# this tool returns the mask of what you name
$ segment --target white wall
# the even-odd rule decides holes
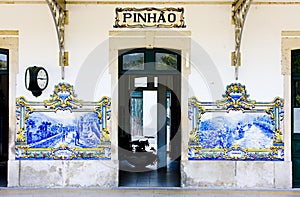
[[[105,6],[101,5],[91,5],[83,6],[71,5],[67,7],[70,14],[70,22],[67,28],[66,48],[70,53],[70,67],[66,69],[66,76],[75,86],[79,97],[88,100],[97,100],[106,95],[111,96],[110,76],[108,74],[108,68],[109,64],[108,57],[109,52],[108,41],[108,32],[112,27],[114,23],[114,12],[115,6],[109,5]]]
[[[244,65],[241,69],[241,78],[248,86],[248,91],[255,100],[269,100],[276,96],[283,96],[283,79],[281,75],[281,31],[286,30],[300,30],[300,23],[296,21],[300,16],[300,6],[252,6],[249,11],[244,31],[242,47]]]
[[[239,82],[245,84],[251,99],[262,101],[270,101],[276,96],[283,97],[283,80],[281,74],[281,31],[286,30],[300,30],[300,23],[296,21],[300,14],[300,6],[285,5],[281,6],[277,5],[251,5],[250,9],[247,16],[241,45],[242,59],[242,65],[239,69]],[[217,70],[217,72],[209,73],[205,76],[209,77],[214,74],[216,77],[220,76],[223,86],[220,93],[220,87],[212,88],[212,84],[221,84],[214,81],[218,78],[211,77],[206,82],[207,88],[202,96],[201,90],[202,86],[194,86],[195,91],[200,100],[220,99],[211,95],[218,95],[222,94],[229,83],[235,82],[234,75],[234,67],[231,66],[230,52],[234,50],[234,27],[231,23],[231,19],[230,6],[213,6],[191,6],[186,7],[186,12],[187,26],[192,30],[192,37],[199,50],[192,52],[195,66],[199,68],[200,73],[204,74],[208,69]],[[197,58],[199,59],[203,58],[206,65],[198,62]],[[191,77],[200,77],[196,73],[192,73]],[[206,94],[207,91],[211,93],[210,96]]]
[[[300,5],[251,5],[245,25],[241,49],[242,55],[242,65],[240,69],[238,81],[246,85],[250,98],[257,100],[271,100],[276,96],[283,96],[283,86],[281,72],[281,30],[300,30],[300,24],[297,20],[300,16]],[[55,27],[47,4],[31,5],[16,4],[18,5],[0,5],[0,29],[4,30],[8,29],[19,30],[20,69],[17,78],[17,96],[23,95],[30,100],[46,100],[52,92],[54,85],[61,81],[60,67],[58,65],[58,47]],[[69,52],[69,67],[66,66],[65,81],[76,85],[78,96],[84,99],[93,100],[109,94],[111,88],[107,82],[111,78],[107,74],[108,60],[108,31],[113,27],[115,14],[113,9],[123,5],[66,5],[69,12],[69,23],[66,27],[65,49]],[[230,54],[234,47],[234,27],[231,23],[231,7],[227,5],[186,5],[185,10],[186,28],[192,31],[192,51],[191,64],[197,72],[193,72],[189,78],[193,84],[200,76],[201,85],[193,86],[190,95],[196,95],[202,100],[214,100],[223,93],[227,84],[234,82],[234,69],[231,65]],[[48,87],[40,97],[36,98],[24,88],[24,71],[30,65],[42,65],[49,71],[50,79]],[[142,4],[133,7],[144,7]],[[122,7],[131,7],[129,4]]]
[[[281,30],[299,29],[300,24],[296,21],[299,11],[299,6],[283,5],[285,6],[265,5],[252,5],[249,12],[245,25],[241,49],[242,53],[242,65],[239,70],[239,80],[237,81],[246,85],[250,98],[257,100],[271,101],[275,96],[283,96],[283,89],[281,72]],[[190,96],[194,95],[198,96],[201,100],[212,100],[219,99],[218,95],[223,93],[227,84],[235,82],[234,75],[234,67],[231,67],[231,53],[234,49],[234,27],[231,23],[231,7],[227,5],[202,5],[194,6],[185,6],[185,17],[187,26],[192,32],[192,51],[191,64],[195,72],[190,75],[191,89]],[[80,84],[77,89],[79,93],[83,91],[82,95],[88,98],[92,96],[96,99],[101,96],[103,92],[109,95],[111,87],[105,82],[110,79],[106,74],[105,81],[100,73],[109,72],[106,70],[108,63],[107,55],[108,47],[107,42],[108,30],[111,29],[114,22],[114,5],[90,5],[86,6],[74,5],[69,5],[68,9],[70,13],[70,23],[67,27],[66,49],[70,51],[70,68],[66,69],[66,79],[75,80],[77,85]],[[81,81],[86,81],[87,85],[91,79],[96,80],[98,85],[92,86],[93,82],[90,82],[88,91],[82,87],[85,83],[81,83]],[[192,84],[200,80],[202,84],[192,85]],[[79,74],[74,68],[80,68]],[[87,75],[88,79],[79,75]],[[144,7],[140,5],[133,7]],[[96,72],[90,72],[91,69]],[[123,7],[131,7],[127,5]],[[77,76],[76,80],[73,76]]]
[[[0,5],[0,30],[19,30],[19,74],[17,77],[17,86],[16,95],[18,96],[23,95],[30,100],[35,98],[25,89],[24,80],[24,73],[26,68],[31,65],[42,65],[49,71],[50,77],[50,86],[54,85],[56,77],[56,73],[59,68],[57,68],[57,54],[58,54],[56,34],[49,9],[46,3],[39,5]],[[48,87],[45,91],[47,96],[50,92]],[[41,98],[45,96],[45,94],[41,96]]]

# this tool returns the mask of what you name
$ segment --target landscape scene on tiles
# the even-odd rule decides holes
[[[101,134],[100,121],[96,113],[93,112],[71,113],[68,111],[60,111],[55,113],[53,112],[37,112],[30,114],[29,118],[28,118],[26,127],[27,133],[27,143],[30,148],[40,148],[57,147],[61,144],[65,144],[69,147],[92,148],[99,146]]]
[[[204,115],[201,119],[199,137],[200,143],[203,148],[229,148],[233,145],[238,145],[242,148],[270,148],[273,143],[273,131],[274,126],[271,119],[269,115],[259,113],[249,114],[244,114],[241,112],[230,112],[222,115],[206,116]]]
[[[0,54],[0,70],[6,70],[7,68],[7,55],[3,54]]]

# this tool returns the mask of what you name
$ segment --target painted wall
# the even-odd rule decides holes
[[[240,69],[239,82],[248,86],[248,92],[252,99],[268,101],[272,99],[275,95],[283,96],[283,80],[281,74],[281,30],[295,30],[299,29],[300,25],[295,19],[299,16],[299,12],[300,6],[283,6],[251,5],[246,21],[241,48],[242,56],[242,65]],[[234,30],[230,20],[230,7],[226,6],[192,6],[186,8],[186,14],[187,24],[190,28],[192,32],[192,39],[207,53],[202,55],[204,59],[206,54],[210,58],[203,64],[196,64],[201,67],[200,71],[217,68],[217,73],[214,72],[209,75],[219,76],[225,86],[234,80],[234,68],[230,66],[231,62],[230,57],[230,53],[234,48]],[[207,86],[213,86],[215,78],[207,81]],[[210,100],[209,96],[200,96],[200,100]],[[192,58],[196,61],[200,57],[195,54]],[[217,95],[221,95],[220,88],[216,88]],[[194,91],[200,92],[200,88]]]
[[[298,21],[300,6],[282,5],[252,5],[248,14],[245,26],[242,43],[242,66],[240,70],[240,82],[247,85],[252,98],[259,100],[271,100],[275,95],[282,96],[283,89],[281,72],[281,30],[296,30],[300,28]],[[194,92],[198,93],[202,100],[211,100],[212,95],[221,95],[225,86],[234,80],[234,69],[231,65],[230,53],[234,48],[234,30],[231,24],[230,6],[224,5],[194,5],[185,7],[186,28],[192,30],[192,52],[191,63],[196,72],[192,72],[190,82],[194,83],[196,79],[203,78],[203,85],[193,87]],[[108,63],[108,46],[107,42],[108,36],[108,30],[112,29],[114,21],[114,13],[115,5],[68,5],[69,15],[69,23],[66,27],[66,49],[70,54],[69,65],[66,69],[66,76],[65,81],[75,84],[81,84],[81,80],[85,80],[86,84],[96,83],[90,95],[84,94],[77,96],[89,99],[99,98],[102,94],[96,89],[105,88],[104,92],[108,94],[111,88],[100,82],[99,72],[108,81],[110,76],[104,76]],[[16,29],[20,31],[20,58],[20,70],[17,79],[17,96],[22,95],[31,100],[35,100],[34,96],[24,89],[24,71],[28,65],[45,65],[50,75],[50,82],[48,87],[37,100],[44,100],[52,92],[52,88],[60,79],[60,69],[58,65],[58,51],[56,33],[49,9],[46,4],[36,5],[21,5],[0,5],[0,11],[1,20],[0,29]],[[224,86],[215,88],[218,79]],[[86,79],[81,76],[85,71],[90,74]],[[260,72],[262,77],[256,77]],[[83,91],[80,86],[77,91]],[[215,94],[211,91],[218,91]]]

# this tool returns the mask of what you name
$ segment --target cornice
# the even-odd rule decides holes
[[[95,5],[227,5],[231,6],[233,1],[229,0],[225,0],[221,1],[215,0],[173,0],[175,1],[170,0],[166,1],[167,0],[152,0],[154,1],[146,0],[99,0],[101,1],[95,0],[66,0],[66,4],[69,5],[90,5],[88,4]],[[282,1],[277,0],[267,1],[269,0],[262,1],[264,0],[256,0],[258,1],[253,0],[252,5],[300,5],[300,0],[280,0]],[[0,0],[0,4],[46,4],[46,0]]]

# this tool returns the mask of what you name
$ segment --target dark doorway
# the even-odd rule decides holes
[[[300,187],[300,50],[292,50],[291,55],[291,67],[292,75],[291,79],[292,87],[291,94],[292,92],[292,100],[291,104],[292,112],[292,159],[293,181],[293,187]]]
[[[119,126],[119,162],[120,160],[119,182],[119,186],[147,187],[175,187],[180,186],[180,169],[181,135],[180,129],[181,111],[180,107],[181,83],[180,71],[181,63],[181,56],[179,51],[175,51],[162,49],[133,49],[135,50],[120,51],[119,58],[119,112],[118,116]]]
[[[8,73],[9,65],[9,50],[7,49],[0,49],[0,186],[2,187],[6,187],[7,185],[7,171],[8,149],[8,141],[9,119],[9,109],[8,107],[9,103],[8,97],[9,99],[9,92],[8,94],[9,84],[9,77]]]

